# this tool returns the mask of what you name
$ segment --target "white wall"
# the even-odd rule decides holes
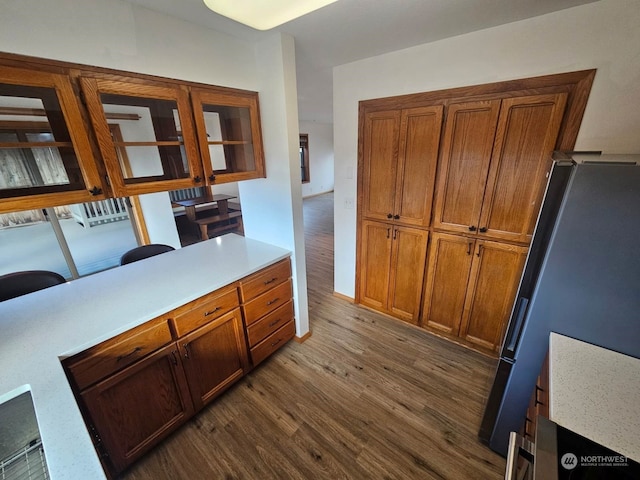
[[[355,295],[356,210],[345,209],[345,200],[356,197],[356,177],[350,178],[349,172],[357,170],[358,100],[486,83],[594,68],[598,69],[575,149],[604,151],[608,153],[640,153],[640,0],[604,0],[595,3],[403,50],[334,68],[335,228],[335,291],[350,297]]]
[[[261,85],[259,90],[265,153],[267,178],[239,183],[245,227],[245,236],[262,240],[294,251],[292,262],[293,286],[295,298],[296,334],[300,337],[309,332],[309,325],[301,186],[298,160],[299,140],[294,42],[292,37],[279,34],[274,35],[256,45],[256,56]]]
[[[309,135],[309,152],[310,182],[302,184],[302,196],[304,197],[332,191],[334,186],[334,165],[333,142],[333,125],[329,124],[314,122],[307,122],[301,121],[299,125],[300,134],[305,133]]]

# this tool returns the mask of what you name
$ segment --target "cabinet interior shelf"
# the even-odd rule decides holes
[[[249,145],[253,142],[249,141],[239,140],[237,141],[229,140],[226,140],[222,141],[208,141],[207,143],[210,145]]]
[[[114,141],[113,144],[114,146],[119,147],[154,146],[179,146],[183,145],[183,142],[177,141],[146,141],[130,142],[126,142]]]
[[[0,142],[0,148],[7,149],[13,149],[36,148],[42,148],[55,147],[60,148],[73,147],[73,144],[70,142]]]

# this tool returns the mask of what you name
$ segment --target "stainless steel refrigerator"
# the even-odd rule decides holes
[[[549,178],[547,188],[502,348],[492,388],[487,401],[478,437],[497,452],[506,456],[510,431],[519,431],[524,422],[527,407],[548,348],[549,335],[552,331],[629,355],[640,358],[640,155],[557,154]]]

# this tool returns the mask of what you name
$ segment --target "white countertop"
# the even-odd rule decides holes
[[[232,234],[210,240],[14,299],[0,303],[0,404],[30,388],[32,394],[48,465],[52,480],[104,479],[105,476],[59,360],[119,334],[210,292],[242,278],[290,255],[288,250]]]
[[[634,358],[561,335],[552,333],[550,339],[550,418],[558,424],[611,449],[636,461],[640,461],[640,359]]]

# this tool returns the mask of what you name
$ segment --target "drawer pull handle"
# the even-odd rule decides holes
[[[274,347],[280,343],[282,339],[279,339],[275,342],[271,343],[271,347]]]
[[[213,314],[220,310],[222,308],[218,306],[213,309],[213,310],[205,312],[204,315],[204,316],[208,316]]]
[[[183,345],[184,351],[185,351],[184,356],[187,360],[188,359],[190,358],[189,353],[188,346],[189,348],[189,343],[187,343]]]
[[[279,301],[279,297],[276,297],[276,298],[267,302],[267,305],[271,305]]]
[[[120,355],[117,357],[116,361],[119,362],[133,355],[142,350],[142,347],[138,346],[137,346],[130,352],[126,354]]]
[[[172,362],[174,366],[177,366],[178,363],[176,355],[176,351],[174,349],[171,353],[172,357]]]
[[[269,280],[263,282],[265,286],[266,285],[270,284],[277,280],[277,277],[274,277]]]
[[[281,319],[276,319],[278,320],[272,321],[273,322],[269,323],[269,327],[272,327],[278,324],[279,322],[280,324]]]
[[[542,405],[544,405],[544,402],[540,401],[538,395],[539,392],[543,392],[544,390],[537,385],[535,387],[535,406]]]

